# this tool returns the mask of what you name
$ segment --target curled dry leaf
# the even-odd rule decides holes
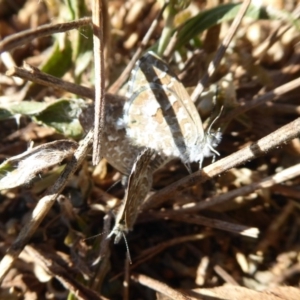
[[[67,140],[59,140],[38,146],[34,148],[31,148],[19,155],[12,157],[8,159],[0,165],[0,173],[2,178],[0,180],[0,190],[14,188],[30,182],[36,175],[48,168],[60,163],[61,162],[72,155],[77,147],[77,143],[73,141]]]

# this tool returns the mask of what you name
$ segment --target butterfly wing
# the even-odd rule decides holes
[[[147,145],[157,150],[159,154],[169,158],[180,157],[184,163],[190,162],[190,150],[196,145],[197,141],[204,139],[204,134],[201,119],[194,104],[191,100],[186,90],[177,78],[175,74],[170,70],[167,64],[151,53],[147,53],[137,62],[136,66],[132,72],[130,80],[128,84],[127,102],[124,107],[124,120],[127,127],[127,133],[136,145]]]
[[[122,235],[132,229],[138,214],[139,209],[140,205],[144,200],[151,187],[152,183],[152,172],[149,166],[152,157],[154,152],[151,148],[146,148],[139,154],[135,161],[128,179],[127,187],[123,203],[116,217],[115,225],[112,231],[109,235],[109,237],[115,234],[115,243],[118,243]]]

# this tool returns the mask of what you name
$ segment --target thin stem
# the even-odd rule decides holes
[[[103,29],[103,12],[104,6],[101,0],[92,0],[92,11],[93,33],[94,57],[94,66],[95,78],[95,104],[94,127],[93,157],[93,165],[97,165],[100,161],[101,157],[101,144],[104,127],[105,109],[105,91],[104,68],[104,52]]]
[[[31,41],[36,38],[47,36],[57,33],[61,32],[65,32],[74,29],[91,24],[91,17],[86,17],[81,19],[74,21],[63,23],[47,25],[43,25],[35,29],[25,30],[19,33],[14,34],[7,37],[0,42],[0,53],[11,50],[15,48]]]
[[[196,87],[191,96],[191,99],[195,102],[197,98],[201,95],[204,89],[207,85],[208,84],[210,79],[215,72],[219,65],[231,41],[237,30],[240,25],[241,21],[247,10],[251,2],[251,0],[244,0],[237,15],[232,23],[227,35],[218,49],[214,59],[209,65],[207,72],[204,75]]]
[[[108,92],[113,94],[118,92],[117,91],[120,89],[127,79],[136,62],[139,58],[146,47],[154,31],[158,24],[158,22],[161,17],[163,12],[167,6],[169,2],[170,1],[165,1],[165,3],[158,15],[152,23],[146,34],[143,39],[140,45],[129,63],[122,73],[112,86],[109,88]]]

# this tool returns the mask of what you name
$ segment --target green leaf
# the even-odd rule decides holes
[[[61,99],[54,102],[49,103],[45,103],[30,101],[24,101],[17,104],[8,104],[4,106],[0,107],[0,120],[10,118],[16,118],[20,115],[27,116],[38,122],[54,128],[56,130],[66,136],[74,138],[79,138],[82,134],[82,128],[79,122],[79,115],[82,109],[85,105],[84,101],[79,99],[74,100],[66,99]]]
[[[79,138],[82,134],[82,128],[79,122],[79,115],[83,106],[85,102],[76,100],[77,101],[70,100],[66,100],[62,99],[47,106],[47,108],[40,113],[35,116],[34,119],[47,125],[55,129],[66,136],[74,138]]]
[[[31,117],[39,113],[43,110],[44,110],[47,105],[47,104],[39,102],[29,101],[22,101],[24,102],[16,103],[11,103],[0,107],[0,120],[3,120],[13,118],[19,118],[20,115],[25,115]]]
[[[228,4],[220,5],[214,8],[201,12],[197,15],[187,21],[178,28],[178,41],[175,48],[179,48],[188,43],[192,39],[197,36],[205,30],[217,24],[227,21],[233,20],[236,16],[241,6],[240,2],[239,4]],[[298,25],[299,21],[292,17],[292,15],[286,12],[280,11],[274,9],[270,9],[262,6],[250,5],[245,15],[247,17],[251,18],[255,20],[264,19],[284,19],[294,25]]]
[[[88,66],[91,62],[93,58],[93,34],[91,26],[86,26],[77,30],[72,30],[68,35],[70,41],[72,45],[73,53],[72,58],[75,68],[74,74],[76,78],[75,78],[74,82],[80,84],[81,78],[81,74],[86,70]],[[88,12],[85,1],[81,0],[67,0],[66,2],[68,10],[71,16],[71,19],[74,20],[79,19],[86,16]]]
[[[61,78],[72,66],[72,49],[71,44],[67,37],[65,33],[60,34],[61,42],[56,41],[53,47],[52,52],[49,57],[41,68],[42,72]],[[40,92],[45,87],[37,84],[32,83],[26,94],[26,98],[32,98]]]
[[[241,6],[241,3],[235,4],[228,4],[220,5],[216,7],[202,12],[187,21],[178,28],[178,41],[175,48],[179,48],[190,41],[193,38],[198,35],[205,30],[217,24],[224,22],[233,20],[237,14]],[[269,17],[265,9],[266,8],[250,5],[246,13],[246,16],[256,20],[261,19],[268,19]]]
[[[24,102],[8,104],[2,107],[0,107],[0,120],[17,117],[15,116],[17,115],[21,115],[34,116],[34,115],[39,113],[43,110],[44,110],[47,104],[39,102],[29,101],[22,101]]]
[[[42,71],[48,74],[58,77],[62,77],[69,69],[72,65],[72,48],[71,43],[65,35],[64,38],[60,43],[56,42],[54,45],[52,54],[45,64],[42,66],[41,71]]]

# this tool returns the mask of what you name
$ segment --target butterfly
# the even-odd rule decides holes
[[[126,134],[133,144],[137,146],[147,146],[155,150],[158,154],[157,159],[159,167],[174,158],[180,158],[190,172],[190,163],[195,162],[199,162],[200,169],[204,157],[211,156],[216,152],[213,147],[216,145],[215,137],[205,134],[200,116],[194,104],[182,83],[163,60],[158,57],[152,52],[148,52],[137,62],[131,74],[126,95],[127,99],[123,111],[123,122],[126,129]]]
[[[152,173],[149,167],[150,161],[154,154],[153,150],[149,148],[145,148],[144,150],[140,152],[136,159],[134,163],[130,174],[128,178],[126,191],[122,206],[120,208],[116,216],[115,224],[112,230],[108,236],[108,238],[115,235],[114,244],[118,243],[123,235],[126,242],[125,234],[132,229],[137,217],[139,210],[140,205],[145,199],[147,194],[151,187],[152,183]]]

